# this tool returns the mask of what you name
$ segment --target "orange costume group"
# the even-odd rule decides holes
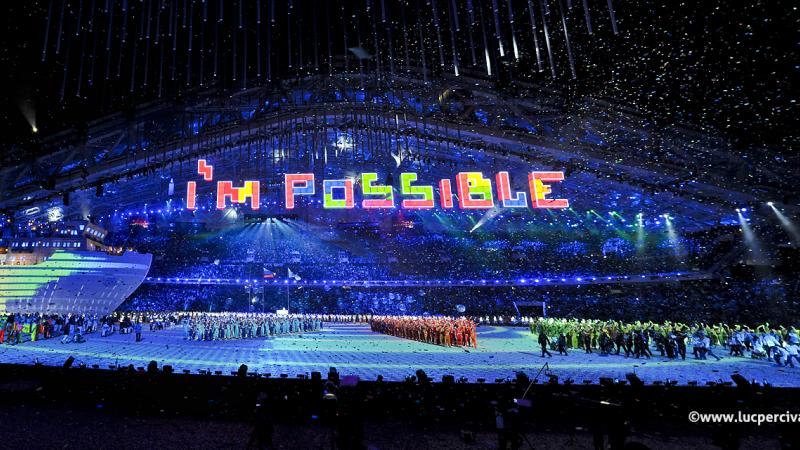
[[[477,341],[476,324],[471,320],[463,318],[433,317],[387,316],[375,316],[369,321],[372,331],[403,338],[415,340],[432,344],[447,346],[464,346],[477,348]]]

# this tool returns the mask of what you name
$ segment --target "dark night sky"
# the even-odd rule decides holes
[[[710,127],[731,136],[738,146],[767,145],[790,151],[798,145],[797,78],[800,69],[798,27],[800,23],[797,3],[781,0],[734,2],[613,1],[620,34],[612,34],[606,0],[588,0],[595,34],[588,35],[580,0],[574,0],[567,19],[578,79],[571,80],[557,2],[550,0],[549,26],[558,76],[552,81],[545,56],[545,72],[536,72],[526,0],[513,0],[516,30],[522,54],[516,77],[554,85],[576,95],[611,96],[632,105],[664,123],[677,120]],[[87,83],[93,35],[85,32],[91,0],[53,0],[47,61],[40,62],[50,0],[4,2],[5,42],[0,51],[3,93],[2,114],[4,130],[0,144],[4,152],[31,137],[31,130],[21,111],[35,111],[37,125],[44,134],[75,126],[124,105],[155,98],[161,48],[146,40],[139,40],[135,90],[130,93],[131,45],[144,27],[135,11],[165,5],[161,30],[166,38],[170,0],[131,0],[127,43],[120,44],[121,0],[116,3],[110,81],[104,80],[107,13],[103,12],[104,0],[96,0],[97,73],[93,87]],[[331,1],[328,14],[322,1],[294,0],[291,15],[285,2],[278,2],[272,33],[272,62],[275,77],[296,75],[300,61],[298,42],[302,42],[304,68],[313,68],[315,44],[321,68],[327,60],[327,38],[331,35],[333,56],[343,54],[340,1]],[[248,72],[251,86],[256,84],[256,0],[243,3],[243,31],[238,31],[238,1],[225,2],[224,19],[219,29],[220,77],[227,87],[237,87],[242,80],[241,68],[236,83],[232,79],[233,38],[237,38],[237,64],[242,64],[244,31],[249,43]],[[372,1],[373,10],[366,12],[362,2],[348,3],[348,9],[350,46],[359,36],[366,51],[375,52],[370,13],[376,20],[385,63],[388,50],[380,0]],[[470,66],[466,0],[437,0],[446,60],[451,58],[449,22],[453,5],[462,24],[457,39],[461,66]],[[410,28],[415,31],[417,17],[424,22],[428,63],[438,65],[437,47],[430,6],[424,1],[409,0],[404,12]],[[183,2],[177,2],[175,23],[182,32],[178,46],[178,82],[165,82],[162,95],[168,98],[186,87],[183,78],[188,29],[183,27]],[[385,0],[387,23],[393,27],[395,53],[402,51],[401,11],[399,0]],[[191,72],[195,84],[199,77],[201,2],[188,0],[194,20],[194,58]],[[210,78],[213,43],[211,22],[217,24],[218,2],[209,0],[209,22],[204,38],[206,80]],[[496,54],[491,0],[472,1],[481,11],[491,46]],[[510,53],[507,0],[498,0],[506,50]],[[60,54],[54,55],[62,1],[67,5]],[[84,63],[81,97],[77,96],[77,74],[82,48]],[[65,61],[70,61],[64,99],[60,102]],[[292,21],[293,50],[288,50],[287,15]],[[148,87],[142,87],[144,57],[148,54]],[[260,1],[265,26],[269,12],[268,0]],[[74,36],[79,10],[82,15],[82,35]],[[481,26],[475,20],[474,39],[480,44]],[[167,47],[165,72],[169,73],[171,48]],[[292,70],[287,68],[287,53],[295,59]],[[419,42],[412,35],[409,46],[417,50]],[[266,27],[261,30],[262,47],[266,45]],[[123,47],[123,58],[118,61],[116,47]],[[532,0],[538,14],[542,0]],[[540,27],[539,44],[545,55]],[[477,57],[482,65],[482,46]],[[155,37],[155,14],[151,25]]]

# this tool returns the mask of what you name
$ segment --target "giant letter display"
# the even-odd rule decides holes
[[[378,179],[378,173],[362,173],[362,191],[364,196],[378,196],[383,198],[377,199],[365,199],[361,202],[363,207],[368,209],[381,208],[394,208],[393,193],[391,186],[381,185],[375,185],[372,183]]]
[[[478,172],[460,172],[457,176],[457,185],[460,209],[491,209],[494,205],[492,190],[491,180],[484,178],[482,173]]]
[[[323,207],[327,209],[350,209],[354,207],[353,179],[343,179],[341,180],[323,180],[323,192],[324,198],[323,203]]]
[[[440,190],[440,196],[442,207],[448,209],[453,208],[452,190],[451,183],[450,179],[441,179],[439,184]]]
[[[524,208],[528,206],[527,200],[527,196],[525,192],[516,192],[512,198],[511,193],[511,189],[509,172],[502,171],[497,173],[496,177],[498,194],[500,202],[502,207],[511,208]]]
[[[400,177],[400,188],[403,198],[399,206],[408,209],[435,209],[435,187],[438,191],[441,209],[452,209],[457,199],[460,209],[492,209],[495,205],[491,176],[487,178],[480,172],[459,172],[456,176],[456,187],[452,185],[452,178],[440,178],[437,186],[424,184],[416,185],[419,174],[414,172],[401,172]],[[356,179],[361,183],[361,206],[365,209],[390,209],[395,207],[394,196],[394,186],[390,182],[379,184],[377,172],[365,172],[344,179],[323,180],[323,206],[327,209],[353,209],[355,205],[355,195]],[[548,198],[552,191],[551,184],[565,180],[564,172],[548,171],[534,171],[528,173],[528,178],[531,206],[537,208],[563,209],[569,207],[569,200],[562,198]],[[246,204],[249,197],[252,210],[260,209],[260,181],[244,181],[243,187],[234,187],[233,181],[216,181],[216,209],[224,209],[229,198],[234,204]],[[284,174],[284,191],[285,209],[294,209],[299,196],[317,196],[314,173]],[[499,208],[529,208],[528,192],[513,190],[509,171],[498,171],[495,177]],[[186,187],[186,210],[196,210],[199,197],[197,181],[188,181]],[[204,159],[197,159],[197,172],[206,181],[214,183],[214,167]]]
[[[196,182],[190,180],[187,184],[187,193],[186,206],[187,210],[196,210]]]
[[[550,185],[544,182],[559,182],[564,180],[564,172],[532,172],[528,175],[531,194],[536,208],[547,208],[562,209],[570,207],[568,199],[549,199],[545,197],[552,192]]]
[[[314,174],[308,173],[304,173],[302,174],[285,174],[285,204],[287,209],[293,209],[295,205],[295,195],[303,195],[307,196],[314,195],[315,191],[314,182]]]
[[[421,199],[403,199],[402,204],[403,208],[412,209],[429,209],[434,207],[433,192],[433,186],[411,186],[411,184],[417,180],[417,173],[401,173],[401,191],[403,195],[423,196]]]
[[[203,175],[204,181],[213,181],[213,165],[209,165],[205,159],[198,159],[198,166],[197,173]]]
[[[227,198],[231,198],[233,203],[244,204],[247,198],[251,198],[251,209],[257,210],[260,206],[260,181],[245,181],[243,187],[233,187],[232,181],[219,181],[217,184],[217,209],[221,210],[225,208]]]

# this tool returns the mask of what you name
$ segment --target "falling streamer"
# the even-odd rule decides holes
[[[349,69],[348,46],[348,38],[347,31],[348,25],[347,20],[347,16],[345,8],[345,4],[343,2],[342,7],[342,25],[343,47],[345,70],[347,73]]]
[[[582,0],[582,4],[584,12],[585,21],[587,28],[588,34],[593,34],[593,29],[590,14],[588,3],[588,0]]]
[[[468,15],[469,21],[467,25],[469,41],[471,53],[471,58],[473,67],[477,65],[477,58],[474,40],[473,33],[473,27],[475,22],[473,2],[472,0],[467,0],[467,5]]]
[[[445,67],[444,53],[441,35],[440,25],[437,5],[436,0],[431,0],[432,13],[434,26],[436,29],[437,41],[438,45],[437,45],[439,56],[440,62],[440,66]]]
[[[152,4],[154,0],[148,0],[147,19],[146,44],[144,62],[143,87],[148,85],[149,66],[150,44],[150,30],[151,22]]]
[[[551,74],[553,78],[556,78],[556,73],[552,51],[550,43],[549,34],[547,23],[547,17],[549,9],[548,5],[547,0],[542,0],[541,7],[542,5],[542,14],[543,28],[545,39],[546,46],[548,54],[548,58],[550,63]]]
[[[331,28],[331,24],[330,20],[331,16],[330,9],[330,2],[325,2],[326,12],[326,16],[327,44],[327,51],[328,55],[327,62],[328,67],[329,75],[332,75],[333,68],[332,51],[333,42],[332,41]]]
[[[292,0],[289,0],[288,6],[287,17],[287,33],[286,31],[287,39],[287,59],[288,63],[287,66],[292,69],[292,50],[291,27],[291,18],[293,5],[292,4]]]
[[[355,20],[356,39],[357,47],[363,48],[361,36],[361,27],[359,21],[359,15],[354,14]],[[359,74],[360,86],[363,91],[364,88],[364,62],[362,58],[357,58],[359,65]],[[353,154],[355,157],[355,152]]]
[[[130,81],[129,92],[133,93],[135,86],[135,80],[137,60],[137,54],[139,39],[133,39],[133,48],[131,58],[131,70]],[[141,15],[140,22],[143,22],[143,15]]]
[[[274,14],[274,4],[276,0],[268,0],[270,3],[270,15],[267,21],[267,49],[266,53],[267,75],[267,80],[271,82],[271,53],[272,31],[272,25],[275,21]]]
[[[83,33],[83,36],[81,38],[81,52],[77,82],[76,96],[80,98],[81,92],[82,82],[84,69],[86,45],[87,45],[88,33]],[[78,22],[78,26],[80,29],[80,22]]]
[[[483,42],[485,61],[487,76],[492,76],[491,57],[490,58],[489,47],[486,29],[483,17],[482,6],[479,0],[478,1],[478,9],[481,27]]]
[[[390,66],[390,72],[392,79],[394,79],[395,71],[395,66],[394,57],[395,59],[393,44],[392,27],[392,23],[386,24],[386,10],[385,1],[381,0],[382,16],[382,21],[386,30],[387,34],[387,40],[389,48],[389,53],[388,57]]]
[[[178,25],[178,4],[176,0],[173,5],[172,12],[170,17],[172,28],[172,42],[171,65],[171,81],[176,81],[177,63],[177,47]]]
[[[194,5],[194,1],[191,1],[189,8],[189,33],[187,38],[188,50],[189,54],[191,54],[193,50],[193,40],[194,35],[193,30]]]
[[[140,0],[141,4],[139,28],[138,39],[142,40],[145,30],[145,19],[144,21],[145,13],[145,6],[146,0]]]
[[[536,24],[535,9],[533,4],[533,0],[528,0],[528,6],[533,38],[538,69],[539,73],[543,71],[543,65],[540,52],[540,48],[538,40],[538,33]]]
[[[161,13],[164,7],[163,0],[159,0],[159,5],[156,17],[156,31],[154,41],[154,45],[159,45],[160,41],[161,27]]]
[[[318,23],[317,14],[312,14],[313,20],[312,24],[313,30],[313,39],[314,45],[313,47],[315,71],[318,72],[319,70],[319,60],[318,37]]]
[[[75,32],[75,36],[80,36],[82,18],[83,12],[83,0],[78,0],[79,5],[78,6],[77,20],[76,21],[77,24]]]
[[[128,0],[123,0],[122,7],[123,18],[122,19],[122,26],[120,34],[120,38],[122,43],[126,42],[127,31],[128,15]]]
[[[88,23],[88,27],[87,32],[89,33],[93,33],[94,27],[94,23],[96,7],[96,0],[92,0],[91,3],[90,7],[90,11]]]
[[[89,28],[89,32],[92,36],[92,49],[90,65],[89,76],[87,81],[89,86],[93,86],[95,69],[96,55],[98,36],[99,33],[93,33],[93,26],[95,18],[95,0],[92,0],[92,6],[90,15]]]
[[[230,33],[232,41],[232,63],[231,67],[232,71],[232,81],[237,81],[237,77],[238,67],[237,68],[238,60],[238,36],[235,31]]]
[[[218,52],[219,46],[219,29],[223,14],[222,1],[220,1],[220,6],[217,19],[214,25],[214,48],[213,71],[213,77],[217,78],[219,70],[219,56]]]
[[[60,99],[63,103],[65,97],[66,89],[66,85],[68,77],[69,65],[69,59],[71,51],[72,44],[72,40],[68,40],[66,54],[65,54],[63,74],[62,83],[60,91]]]
[[[505,52],[503,44],[501,31],[500,24],[498,3],[497,0],[492,0],[492,5],[494,21],[495,29],[495,36],[498,42],[500,56],[503,57],[505,56]]]
[[[186,73],[186,85],[189,86],[191,85],[192,72],[191,67],[192,62],[193,44],[194,37],[193,30],[194,4],[193,0],[189,2],[188,19],[188,26],[189,32],[187,38]]]
[[[613,32],[615,35],[618,34],[617,24],[616,20],[615,11],[613,5],[612,0],[607,0],[607,2],[611,23]]]
[[[516,38],[516,31],[514,25],[514,16],[512,6],[512,1],[508,0],[508,9],[510,28],[512,36],[512,46],[515,58],[515,60],[519,60],[520,57],[519,50]]]
[[[165,43],[157,37],[161,34],[160,27],[157,26],[157,32],[156,34],[160,52],[159,63],[159,72],[158,93],[157,91],[158,98],[162,98],[163,86],[163,72],[164,60],[165,58],[164,53]],[[157,23],[159,22],[157,19]]]
[[[567,18],[562,4],[562,0],[555,0],[558,2],[562,25],[563,30],[565,39],[566,48],[572,76],[572,79],[577,79],[575,67],[569,36],[567,24]]]
[[[405,6],[405,2],[401,2],[401,13],[403,34],[404,46],[404,59],[405,71],[408,73],[410,70],[410,59],[408,37],[407,22]]]
[[[450,27],[451,35],[451,44],[453,57],[453,61],[454,75],[459,77],[459,59],[457,49],[457,37],[456,33],[457,27],[457,20],[456,11],[454,7],[450,15],[451,21]]]
[[[458,20],[458,16],[456,0],[451,0],[450,7],[451,5],[451,13],[453,17],[453,25],[455,28],[455,32],[460,32],[460,21]]]
[[[154,0],[146,0],[148,6],[147,9],[147,18],[146,33],[145,37],[148,42],[148,48],[149,46],[149,41],[151,37],[152,14],[152,4]]]
[[[110,76],[110,67],[111,55],[110,51],[113,26],[113,4],[110,8],[107,2],[108,21],[108,25],[106,47],[106,68],[105,79],[108,80]]]
[[[382,75],[381,66],[382,68],[381,62],[382,60],[381,55],[380,46],[378,42],[378,37],[376,20],[374,8],[371,8],[370,1],[367,2],[368,14],[369,14],[372,27],[373,40],[375,49],[376,72],[379,80],[381,79],[381,73]]]
[[[208,15],[207,6],[208,2],[204,0],[203,5],[203,19],[200,25],[200,59],[199,82],[200,86],[204,86],[205,64],[205,34]]]
[[[57,36],[56,47],[55,53],[57,56],[60,52],[62,36],[64,18],[64,14],[66,9],[66,0],[62,0],[62,5],[60,14],[59,25]]]
[[[420,60],[422,65],[423,77],[423,82],[427,84],[428,80],[427,75],[427,65],[426,61],[425,52],[424,38],[422,28],[421,18],[418,15],[417,21],[417,25],[419,37],[419,46]],[[417,2],[417,6],[419,7],[419,2]]]
[[[121,76],[122,65],[124,44],[126,43],[127,35],[127,26],[129,14],[128,2],[127,0],[123,0],[122,7],[122,14],[123,12],[120,44],[120,48],[117,60],[116,78],[119,79]]]
[[[52,15],[53,5],[54,0],[50,0],[49,5],[45,31],[44,41],[42,51],[42,55],[41,60],[43,63],[46,59],[46,55],[50,32]]]
[[[257,0],[256,5],[256,41],[257,67],[257,77],[261,80],[262,73],[262,69],[261,40],[261,0]]]
[[[302,71],[304,67],[303,48],[303,32],[302,25],[303,27],[302,13],[298,11],[297,16],[297,30],[298,28],[297,37],[297,54],[298,70]]]
[[[248,42],[246,30],[243,23],[240,22],[240,26],[242,26],[243,51],[242,64],[242,75],[243,81],[242,88],[247,90],[248,82]],[[245,20],[243,16],[242,20]]]

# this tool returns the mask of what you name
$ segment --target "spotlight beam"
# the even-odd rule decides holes
[[[777,217],[782,227],[789,235],[792,241],[792,245],[796,247],[800,246],[800,230],[794,225],[792,221],[781,212],[772,202],[768,202],[767,204],[773,211]]]

